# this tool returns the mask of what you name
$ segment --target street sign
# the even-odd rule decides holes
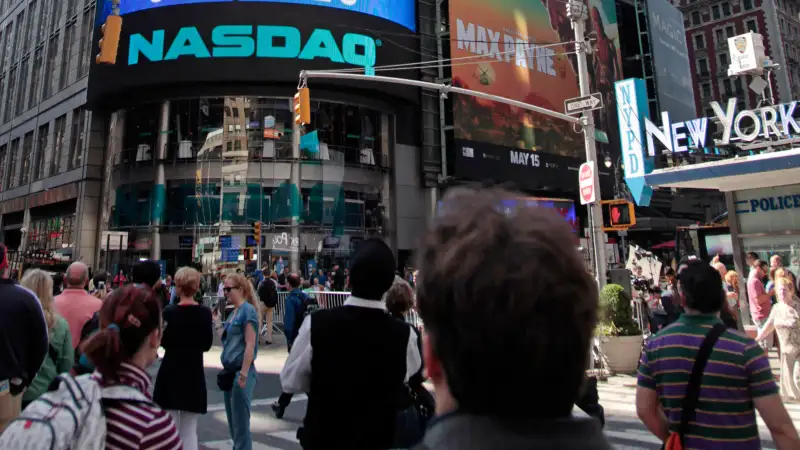
[[[596,193],[594,187],[594,174],[595,166],[594,162],[586,162],[581,165],[579,169],[579,187],[581,204],[584,205],[594,203],[596,200]]]
[[[601,130],[595,129],[594,134],[594,139],[598,142],[606,144],[609,144],[609,139],[607,133]]]
[[[586,96],[565,100],[564,104],[566,114],[572,115],[594,110],[601,109],[603,106],[602,96],[598,93],[594,93]]]

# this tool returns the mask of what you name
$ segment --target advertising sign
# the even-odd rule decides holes
[[[358,68],[370,74],[377,65],[405,64],[419,61],[417,38],[407,27],[371,14],[360,14],[346,9],[318,7],[316,1],[279,2],[257,1],[233,2],[178,2],[165,0],[154,4],[160,6],[126,10],[115,65],[91,65],[88,99],[92,106],[112,108],[146,100],[148,95],[158,98],[173,96],[209,95],[210,90],[252,90],[255,85],[263,95],[293,95],[300,71]],[[378,90],[384,95],[419,101],[418,89],[408,86],[358,83],[339,80],[319,80],[314,83],[318,93],[327,88],[353,87]],[[104,8],[98,8],[96,27],[101,27],[110,10],[107,2]],[[401,70],[393,75],[413,79],[419,75],[415,70]],[[95,28],[94,38],[95,54],[102,34]],[[406,3],[414,11],[414,0],[391,0]],[[390,33],[392,38],[381,39],[382,33]]]
[[[123,0],[120,4],[120,14],[123,15],[147,9],[158,8],[178,5],[208,3],[260,2],[311,5],[346,10],[378,17],[401,25],[412,31],[416,31],[415,1],[411,0]]]
[[[652,171],[653,165],[652,158],[645,158],[643,141],[645,122],[649,122],[648,118],[649,112],[646,86],[644,80],[636,78],[619,81],[615,84],[617,109],[620,134],[621,156],[623,160],[626,183],[637,205],[642,206],[649,206],[652,193],[652,188],[645,183],[645,175]]]
[[[594,178],[595,162],[588,162],[581,164],[578,173],[579,173],[579,187],[581,204],[585,205],[596,202],[596,193],[594,187]]]
[[[648,24],[653,60],[658,91],[658,102],[662,111],[669,111],[670,115],[679,121],[691,119],[696,116],[695,100],[685,31],[683,14],[667,0],[647,0]]]
[[[525,102],[556,111],[562,111],[565,100],[580,96],[574,51],[574,33],[566,16],[565,2],[553,0],[500,0],[489,2],[481,0],[451,0],[450,5],[452,74],[454,85]],[[541,153],[541,158],[569,158],[570,164],[559,162],[564,171],[556,175],[557,186],[574,191],[576,187],[567,169],[575,169],[584,159],[584,137],[565,121],[518,108],[468,96],[453,96],[456,149],[466,146],[477,149],[474,142],[498,146],[498,156],[508,170],[512,170],[509,151],[517,151]],[[615,4],[613,0],[589,0],[589,16],[586,32],[594,37],[595,52],[587,56],[590,75],[590,92],[599,93],[605,104],[613,104],[613,84],[622,74]],[[511,181],[523,187],[542,188],[543,174],[556,168],[541,164],[536,171],[522,171],[527,178],[518,178],[508,175],[495,181]],[[601,112],[596,115],[598,128],[607,131],[617,126],[613,114]],[[465,156],[456,150],[456,176],[465,176],[458,169]],[[469,58],[458,63],[458,58]]]

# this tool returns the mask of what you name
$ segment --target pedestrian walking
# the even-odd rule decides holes
[[[114,291],[109,295],[99,313],[100,329],[82,345],[82,350],[97,370],[93,376],[102,387],[125,386],[150,399],[151,380],[146,370],[157,358],[162,335],[162,310],[160,296],[151,290],[141,286],[127,285]],[[125,450],[174,450],[183,448],[173,418],[155,403],[123,400],[115,400],[104,407],[107,428],[106,437],[106,448]]]
[[[263,305],[264,325],[260,335],[265,336],[265,343],[268,345],[272,344],[273,338],[273,319],[274,309],[277,305],[278,301],[278,289],[277,274],[272,272],[260,282],[257,291],[259,299]],[[268,271],[268,267],[264,266],[264,271]]]
[[[290,354],[293,345],[297,337],[304,319],[311,311],[314,305],[318,306],[316,300],[301,290],[301,279],[299,275],[291,273],[287,275],[287,283],[291,290],[285,299],[284,318],[284,330],[287,341],[287,347]],[[283,391],[277,400],[271,406],[277,418],[282,418],[293,397],[293,393],[285,391]]]
[[[74,350],[68,325],[65,319],[54,311],[52,290],[53,282],[51,276],[39,268],[26,271],[21,284],[26,288],[33,292],[40,301],[47,325],[49,341],[48,352],[48,357],[44,359],[43,363],[30,385],[23,395],[22,402],[22,409],[48,390],[49,386],[58,374],[68,372],[74,364]]]
[[[251,402],[257,379],[255,364],[258,348],[257,342],[260,323],[257,299],[251,284],[241,274],[234,274],[225,278],[223,290],[226,300],[235,307],[222,327],[222,335],[223,351],[221,357],[223,369],[218,376],[218,385],[224,393],[224,404],[229,427],[235,450],[252,450],[252,440],[250,426]]]
[[[308,393],[309,399],[305,418],[297,436],[304,450],[331,449],[366,450],[391,448],[395,435],[398,394],[404,390],[404,384],[419,371],[421,364],[416,335],[408,325],[388,315],[382,296],[393,284],[395,268],[394,254],[385,242],[375,238],[362,241],[352,255],[350,271],[352,294],[342,307],[318,310],[305,317],[280,375],[283,391],[287,393]],[[367,395],[355,395],[362,390]]]
[[[774,332],[778,335],[781,363],[780,372],[780,394],[784,399],[796,401],[800,400],[800,301],[796,298],[793,280],[788,276],[783,268],[778,268],[776,272],[776,294],[778,302],[773,308],[756,340],[764,340]]]
[[[452,190],[443,201],[449,207],[423,239],[419,254],[419,272],[416,278],[417,306],[425,325],[426,337],[423,341],[426,373],[434,385],[436,394],[436,415],[427,430],[419,448],[438,450],[520,449],[611,450],[597,420],[586,416],[574,417],[572,412],[584,386],[590,343],[597,323],[598,291],[575,247],[574,234],[561,216],[548,209],[523,207],[507,212],[497,206],[516,195],[503,190]],[[492,386],[501,383],[512,395],[500,395]]]
[[[203,354],[210,350],[213,340],[213,324],[211,310],[195,302],[195,295],[199,289],[201,275],[194,268],[184,267],[179,269],[175,275],[174,286],[179,299],[177,304],[168,306],[163,311],[164,328],[161,345],[166,351],[157,375],[154,392],[154,400],[171,415],[176,425],[185,450],[194,450],[198,449],[197,426],[199,416],[207,412],[207,393],[204,368]]]
[[[8,423],[19,415],[24,391],[30,386],[39,370],[48,352],[49,343],[47,323],[40,302],[31,291],[20,286],[11,278],[6,247],[0,243],[0,343],[0,417],[0,433],[4,430]]]
[[[780,398],[767,356],[755,340],[725,326],[719,318],[719,312],[727,301],[720,273],[705,262],[694,260],[679,272],[679,288],[683,299],[685,312],[677,322],[646,342],[639,367],[636,401],[637,414],[644,424],[658,439],[667,443],[667,448],[674,448],[672,442],[680,441],[684,448],[703,449],[725,448],[733,441],[740,449],[761,449],[761,443],[754,410],[759,412],[779,449],[800,448],[800,438]]]
[[[89,294],[85,289],[89,281],[89,273],[88,268],[83,262],[75,262],[68,267],[64,276],[64,282],[65,290],[54,299],[55,311],[65,319],[69,325],[72,343],[76,347],[80,342],[82,328],[103,305],[103,301]]]

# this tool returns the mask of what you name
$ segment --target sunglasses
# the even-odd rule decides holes
[[[229,292],[233,290],[234,289],[239,289],[239,287],[224,287],[223,290],[225,292]]]

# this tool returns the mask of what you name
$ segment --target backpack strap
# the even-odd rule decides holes
[[[682,408],[681,421],[678,430],[678,434],[682,444],[689,427],[689,423],[695,419],[696,411],[699,401],[699,396],[703,374],[714,347],[717,341],[727,328],[723,323],[717,323],[711,330],[705,338],[699,350],[694,363],[687,388],[685,396],[682,403]]]

